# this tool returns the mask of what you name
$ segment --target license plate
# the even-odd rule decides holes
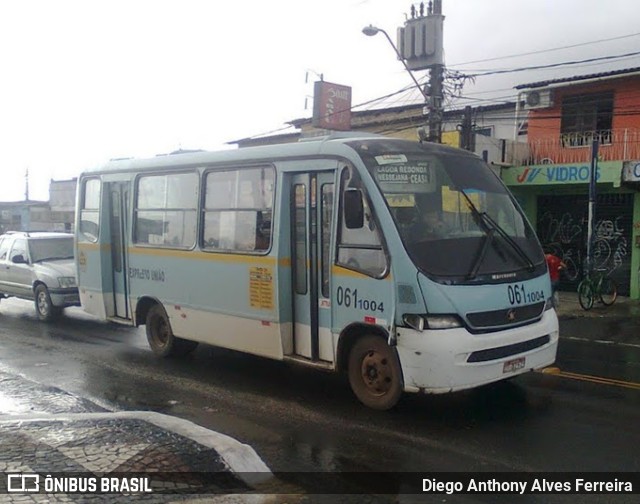
[[[525,368],[525,356],[520,358],[515,359],[508,361],[506,361],[503,366],[503,373],[510,373]]]

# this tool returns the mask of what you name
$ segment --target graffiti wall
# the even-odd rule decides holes
[[[575,291],[583,275],[583,270],[586,254],[588,211],[588,197],[584,195],[560,195],[556,196],[538,196],[537,229],[538,236],[544,248],[561,258],[568,266],[561,279],[560,289]],[[617,282],[619,295],[629,295],[631,263],[631,247],[633,204],[633,194],[601,194],[597,196],[594,235],[594,269],[605,271]]]

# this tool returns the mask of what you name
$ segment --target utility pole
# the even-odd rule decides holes
[[[397,45],[394,45],[389,36],[385,31],[372,25],[365,27],[362,32],[369,37],[382,32],[394,49],[398,58],[404,65],[417,87],[423,95],[428,113],[427,132],[424,127],[418,128],[418,134],[421,140],[427,140],[431,142],[441,143],[441,139],[443,108],[443,83],[444,73],[443,40],[443,29],[442,0],[429,0],[426,6],[424,1],[411,6],[411,14],[404,26],[397,29]],[[430,77],[429,84],[421,87],[412,71],[430,69]]]
[[[475,150],[473,130],[474,128],[473,123],[472,110],[471,106],[466,106],[464,110],[463,120],[461,125],[459,125],[460,139],[459,147],[466,150],[473,151]]]
[[[588,217],[587,244],[587,266],[586,271],[587,275],[591,274],[593,267],[593,257],[594,227],[596,212],[597,188],[597,180],[598,158],[599,143],[597,139],[592,141],[591,154],[589,188]]]
[[[432,142],[441,143],[441,138],[443,110],[443,88],[444,68],[443,29],[442,0],[429,0],[425,5],[424,1],[411,6],[410,18],[406,21],[404,27],[398,28],[398,48],[399,58],[405,62],[408,70],[429,70],[429,84],[425,85],[424,94],[428,114],[426,140]]]
[[[430,97],[428,122],[429,128],[429,135],[428,139],[430,142],[441,143],[442,122],[443,110],[443,90],[444,66],[442,62],[432,63],[430,69],[429,92]],[[433,10],[428,14],[434,16],[442,16],[442,0],[433,0]]]

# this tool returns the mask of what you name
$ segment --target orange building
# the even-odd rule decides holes
[[[515,123],[518,129],[527,131],[526,148],[517,150],[520,155],[511,168],[502,171],[502,178],[519,200],[536,229],[543,246],[563,258],[569,267],[561,285],[568,290],[574,290],[584,271],[589,222],[593,227],[593,264],[596,269],[603,270],[619,284],[619,293],[640,299],[639,269],[640,265],[640,128],[640,67],[520,85]],[[588,221],[588,196],[594,140],[597,143],[595,219]]]

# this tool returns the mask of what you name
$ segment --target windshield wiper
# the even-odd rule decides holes
[[[489,229],[486,233],[483,243],[482,247],[479,252],[474,261],[472,268],[466,277],[469,279],[474,279],[477,275],[480,266],[493,239],[495,229]]]
[[[527,265],[527,268],[531,271],[535,270],[535,265],[528,255],[524,250],[492,217],[485,212],[481,213],[481,214],[484,219],[491,224],[491,225],[503,238],[516,252]]]
[[[529,271],[533,271],[535,267],[534,263],[518,243],[514,241],[512,237],[489,215],[485,212],[480,212],[471,199],[464,190],[458,188],[458,190],[464,197],[477,223],[487,234],[484,244],[469,274],[469,278],[475,278],[480,265],[493,238],[494,233],[497,232],[512,248],[525,263]]]

